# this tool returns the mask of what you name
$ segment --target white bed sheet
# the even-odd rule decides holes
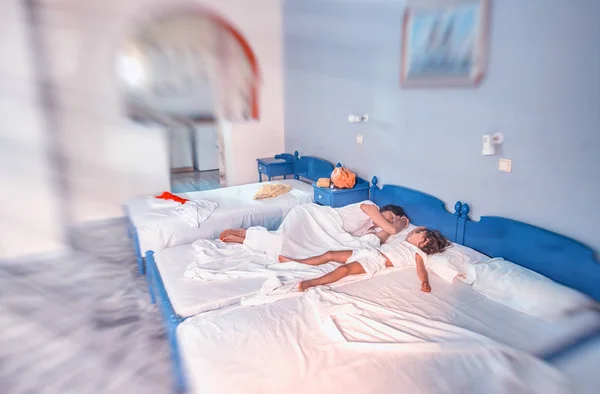
[[[496,302],[473,290],[470,285],[457,280],[450,284],[434,274],[429,275],[432,291],[428,294],[419,291],[420,286],[413,269],[404,270],[374,277],[374,283],[364,282],[349,283],[335,289],[335,291],[372,301],[391,309],[413,312],[424,317],[454,324],[531,354],[544,354],[560,348],[574,338],[600,326],[600,314],[592,311],[585,311],[554,322],[545,321],[514,310]]]
[[[179,316],[184,318],[234,305],[240,304],[242,298],[256,295],[261,289],[268,277],[239,277],[235,279],[217,279],[209,281],[202,281],[184,277],[186,271],[195,258],[196,252],[193,245],[182,245],[165,249],[155,254],[154,258],[173,309]],[[368,279],[367,275],[357,275],[343,279],[332,287],[342,286],[346,283]],[[320,266],[321,270],[316,269],[312,277],[319,276],[334,269],[336,264],[332,263]],[[248,259],[255,258],[259,261],[267,261],[264,257],[248,254]],[[286,272],[281,271],[282,276]]]
[[[242,297],[255,294],[265,282],[265,278],[239,278],[235,280],[225,280],[201,281],[185,278],[184,274],[188,266],[194,261],[195,251],[193,245],[183,245],[165,249],[155,254],[154,258],[172,306],[177,315],[184,318],[196,315],[205,312],[222,308],[239,303]]]
[[[296,310],[306,295],[290,298],[271,304],[254,307],[236,306],[189,318],[178,327],[178,342],[188,380],[193,389],[217,392],[224,388],[231,388],[230,381],[223,385],[214,380],[214,376],[220,376],[224,371],[231,374],[231,380],[252,385],[253,377],[257,375],[257,380],[264,381],[260,374],[272,375],[273,387],[261,387],[261,391],[250,389],[246,392],[279,392],[278,388],[295,388],[291,392],[304,392],[311,385],[303,379],[291,385],[270,368],[278,364],[289,362],[283,355],[278,359],[278,351],[267,347],[289,349],[292,345],[297,356],[306,358],[300,365],[305,368],[299,376],[321,376],[311,369],[315,365],[328,367],[324,374],[330,374],[333,380],[336,374],[355,373],[361,368],[360,351],[354,355],[355,360],[345,358],[341,365],[334,359],[338,356],[319,352],[333,345],[321,335],[319,326],[311,322],[316,316],[306,316]],[[462,282],[450,284],[431,274],[432,293],[422,293],[414,270],[409,268],[401,270],[391,270],[370,280],[345,284],[327,292],[334,294],[346,295],[396,311],[463,328],[490,338],[498,342],[532,354],[545,352],[566,342],[573,337],[600,325],[600,315],[590,312],[580,314],[560,322],[550,323],[539,320],[508,308],[482,296]],[[254,348],[253,332],[263,331],[255,316],[274,314],[270,321],[277,327],[262,327],[274,331],[266,336],[262,332],[257,343],[264,347],[264,352]],[[363,382],[352,388],[351,392],[387,392],[384,387],[372,386]],[[206,329],[216,327],[227,338],[231,348],[215,339]],[[241,365],[236,362],[227,367],[228,357],[238,360],[246,359],[250,366],[247,371],[239,372]],[[386,370],[391,366],[381,364],[377,378],[384,382],[390,376]],[[213,351],[220,352],[218,357],[213,358]],[[260,369],[254,369],[251,365],[261,365]],[[390,373],[395,374],[400,372],[391,368]],[[438,382],[441,377],[429,377]],[[306,332],[307,327],[317,332]]]
[[[557,322],[550,323],[511,309],[488,298],[473,290],[471,286],[457,280],[450,284],[434,274],[429,275],[433,290],[430,294],[422,293],[414,269],[409,268],[405,270],[385,270],[369,281],[366,275],[354,276],[332,286],[335,291],[367,299],[393,309],[412,311],[417,306],[423,316],[455,324],[532,354],[542,354],[561,347],[575,336],[583,334],[589,329],[600,326],[600,315],[593,312],[580,313]],[[202,281],[185,278],[184,273],[195,257],[194,245],[182,245],[177,247],[169,248],[155,254],[155,260],[173,308],[178,315],[185,318],[239,304],[242,298],[253,296],[259,292],[266,278],[243,278],[207,281]]]
[[[216,239],[225,228],[245,228],[253,226],[262,226],[272,230],[276,229],[281,223],[286,214],[295,206],[313,201],[314,190],[310,184],[297,180],[289,179],[275,181],[293,186],[289,193],[273,198],[258,200],[253,200],[254,195],[264,183],[257,183],[204,191],[185,193],[179,194],[183,197],[191,200],[198,199],[204,199],[216,202],[218,206],[209,217],[196,229],[183,220],[167,219],[164,213],[164,209],[152,208],[148,203],[148,197],[138,198],[132,200],[126,204],[127,213],[137,230],[142,254],[151,249],[156,252],[168,247],[187,244],[191,243],[198,239]]]

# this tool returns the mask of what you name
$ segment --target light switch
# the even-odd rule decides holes
[[[499,162],[499,171],[504,172],[510,173],[512,170],[512,161],[509,159],[500,159]]]
[[[362,144],[363,142],[363,135],[357,134],[356,139],[357,144]]]

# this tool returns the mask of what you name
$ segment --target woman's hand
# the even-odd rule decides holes
[[[400,232],[408,227],[409,223],[409,221],[407,217],[403,216],[401,217],[396,217],[395,221],[392,223],[397,230],[399,232]]]
[[[360,207],[363,212],[369,216],[375,225],[375,226],[380,228],[387,233],[391,235],[395,235],[399,232],[395,226],[382,216],[377,205],[364,203]]]

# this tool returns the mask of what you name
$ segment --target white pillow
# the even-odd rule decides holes
[[[514,309],[533,316],[548,319],[552,319],[571,312],[593,306],[594,301],[577,291],[557,283],[546,277],[528,269],[505,260],[493,259],[488,262],[476,264],[472,266],[475,276],[475,280],[472,288],[487,297]]]
[[[465,246],[453,243],[453,245],[444,252],[428,256],[427,263],[427,268],[443,279],[451,283],[457,278],[471,285],[475,281],[474,271],[468,267],[480,261],[488,261],[489,257],[483,254]]]
[[[409,223],[409,225],[405,229],[394,235],[389,236],[385,243],[390,244],[398,243],[404,241],[409,232],[418,227],[414,225]]]

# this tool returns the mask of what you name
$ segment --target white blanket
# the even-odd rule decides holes
[[[242,304],[260,304],[274,301],[297,291],[297,285],[300,281],[319,277],[337,268],[340,264],[332,263],[314,266],[294,262],[280,263],[276,260],[279,254],[297,258],[314,256],[329,250],[353,250],[379,246],[379,240],[373,233],[362,237],[354,237],[343,230],[341,218],[334,209],[313,204],[303,204],[292,209],[278,230],[271,232],[261,227],[254,227],[248,230],[245,245],[226,244],[220,241],[199,240],[194,243],[196,254],[195,261],[189,265],[184,275],[187,278],[205,281],[234,279],[244,277],[263,277],[270,280],[257,290],[257,295],[243,299]],[[344,282],[364,279],[364,276],[348,278]]]
[[[251,250],[265,253],[272,259],[276,259],[279,254],[293,258],[306,258],[321,254],[330,250],[355,250],[366,248],[378,247],[380,243],[378,238],[374,234],[370,234],[360,237],[353,236],[344,230],[341,217],[334,208],[313,204],[305,204],[296,207],[290,211],[278,230],[270,232],[263,228],[257,227],[248,229],[244,245]]]
[[[251,308],[236,308],[189,319],[178,327],[178,338],[188,380],[194,392],[251,393],[370,393],[393,394],[400,392],[418,393],[572,393],[565,377],[553,368],[529,355],[509,348],[463,328],[405,311],[392,310],[375,303],[321,289],[312,289],[304,296]]]
[[[158,212],[152,212],[147,214],[162,220],[175,219],[186,223],[193,227],[198,228],[200,224],[210,217],[210,216],[217,207],[217,203],[208,200],[202,199],[187,201],[183,204],[175,201],[154,198],[150,198],[147,204],[152,208],[161,210]]]
[[[294,262],[280,263],[271,259],[263,253],[253,252],[242,245],[234,244],[228,244],[221,241],[199,240],[193,244],[196,253],[194,262],[190,264],[184,274],[186,278],[203,281],[224,280],[233,280],[237,278],[262,277],[266,279],[261,289],[256,289],[259,297],[264,301],[248,301],[248,303],[255,303],[272,302],[280,297],[270,300],[262,298],[272,295],[279,295],[290,292],[297,292],[297,285],[301,280],[319,277],[335,269],[340,264],[330,263],[317,266],[312,266]]]

